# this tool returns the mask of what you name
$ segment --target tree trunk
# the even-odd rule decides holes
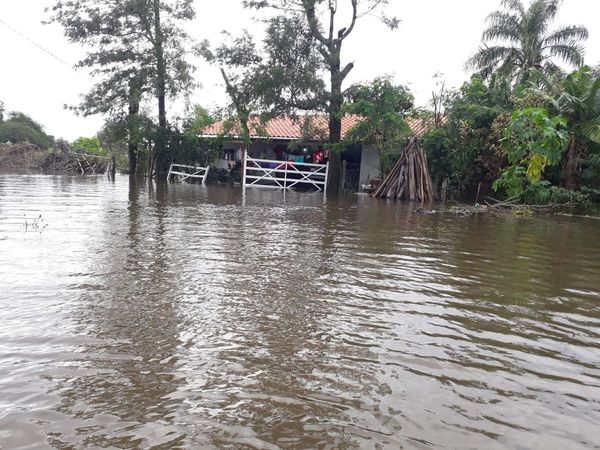
[[[110,168],[109,175],[110,179],[114,181],[115,177],[116,169],[116,162],[114,154],[111,154],[110,165],[109,170]]]
[[[134,78],[129,81],[129,103],[127,123],[128,131],[128,146],[129,174],[135,174],[137,171],[138,151],[139,143],[139,116],[140,98],[141,94],[137,80]]]
[[[158,103],[158,132],[154,149],[155,154],[154,161],[155,170],[158,177],[166,175],[166,155],[167,133],[166,108],[166,65],[164,55],[164,37],[162,29],[160,13],[160,0],[153,0],[155,37],[155,43],[154,47],[156,60],[157,78],[156,92]]]
[[[228,93],[235,108],[240,122],[240,126],[243,139],[242,155],[241,162],[240,181],[244,186],[245,180],[245,170],[246,156],[250,148],[251,142],[251,137],[248,123],[252,112],[248,109],[248,105],[241,101],[236,88],[230,81],[225,71],[221,66],[220,71],[225,84],[227,93]]]
[[[343,105],[342,82],[342,78],[340,68],[339,50],[333,50],[330,67],[331,87],[329,106],[329,143],[333,145],[330,151],[329,164],[328,184],[327,188],[328,192],[339,192],[340,188],[341,174],[341,157],[342,149],[339,148],[339,144],[342,138],[342,109]]]
[[[129,166],[128,173],[132,175],[137,173],[137,161],[138,145],[131,142],[129,142],[128,145],[128,154]]]
[[[250,148],[251,140],[250,132],[248,124],[249,114],[245,113],[240,115],[240,123],[244,140],[243,145],[241,158],[240,173],[240,181],[244,186],[245,184],[246,157]]]
[[[581,144],[575,135],[571,133],[569,140],[567,152],[564,167],[565,187],[570,190],[576,190],[579,186],[578,161],[580,157],[581,148]]]
[[[334,145],[330,150],[329,163],[328,184],[327,188],[328,192],[339,192],[340,188],[341,174],[341,151],[338,147],[341,140],[341,119],[338,112],[338,114],[330,112],[329,121],[329,143]]]

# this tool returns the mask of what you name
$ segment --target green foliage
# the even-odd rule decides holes
[[[19,123],[23,124],[32,129],[38,132],[43,133],[43,129],[42,125],[35,121],[27,115],[19,112],[12,112],[8,121],[7,122]]]
[[[487,83],[482,79],[478,77],[472,77],[470,82],[464,83],[462,87],[457,91],[450,94],[447,102],[446,109],[455,121],[461,121],[476,129],[489,128],[498,115],[512,107],[510,86],[508,86],[504,79],[495,79],[494,82]]]
[[[28,142],[35,145],[41,149],[48,149],[51,145],[51,141],[45,138],[42,134],[23,123],[8,121],[0,124],[0,142],[22,143]]]
[[[208,110],[197,104],[193,109],[190,116],[185,119],[184,124],[184,129],[187,134],[199,135],[209,126],[215,123],[216,119],[210,114]]]
[[[446,97],[445,108],[445,121],[442,126],[430,130],[421,140],[427,152],[430,171],[433,180],[438,186],[447,178],[450,195],[461,197],[474,185],[481,181],[493,181],[501,171],[505,163],[505,157],[498,152],[501,135],[496,128],[502,129],[504,115],[512,109],[512,93],[509,83],[504,79],[498,77],[487,83],[479,77],[473,77],[458,90],[449,92]]]
[[[106,156],[109,154],[102,147],[100,140],[98,138],[94,138],[80,137],[74,141],[71,145],[72,150],[76,152],[85,153],[91,155],[102,156]]]
[[[548,111],[542,108],[530,108],[523,110],[518,110],[513,113],[512,119],[507,128],[505,136],[504,147],[507,152],[509,160],[513,164],[521,162],[532,155],[539,155],[551,165],[557,164],[560,160],[561,153],[565,149],[568,138],[566,131],[567,122],[565,118],[560,116],[554,117],[549,117]]]
[[[346,112],[353,114],[357,114],[367,118],[374,118],[383,123],[397,124],[399,119],[404,119],[414,106],[414,96],[406,86],[394,84],[390,76],[376,77],[372,82],[363,85],[359,84],[352,86],[347,90],[346,94],[348,101],[346,108]]]
[[[563,115],[567,120],[570,140],[568,150],[564,156],[560,170],[555,170],[553,175],[556,181],[571,189],[575,189],[582,185],[582,171],[586,164],[586,158],[600,142],[600,77],[597,71],[585,66],[564,77],[553,75],[548,76],[540,71],[531,69],[528,82],[515,88],[516,98],[515,103],[518,108],[524,109],[530,107],[542,107],[549,110],[553,114]]]
[[[17,112],[13,112],[6,121],[0,123],[0,143],[10,142],[13,143],[21,143],[28,142],[35,145],[44,151],[53,145],[54,138],[48,135],[44,132],[43,127],[28,116],[22,113]]]
[[[569,206],[577,211],[597,211],[600,207],[600,190],[597,190],[585,187],[579,190],[570,190],[562,187],[556,186],[545,180],[543,180],[538,183],[528,185],[523,191],[520,196],[523,202],[527,204],[544,205],[548,204]]]
[[[553,203],[566,203],[582,208],[589,207],[599,200],[595,193],[600,187],[600,147],[594,140],[595,125],[600,118],[600,84],[597,71],[584,67],[566,76],[549,75],[540,70],[530,68],[526,82],[512,86],[508,79],[497,75],[486,81],[476,77],[448,96],[445,107],[446,113],[444,125],[427,133],[423,139],[433,180],[439,185],[443,179],[448,179],[451,193],[462,197],[478,182],[494,181],[493,187],[521,201],[540,204]],[[570,160],[580,176],[579,183],[566,183]],[[566,185],[569,189],[558,186]]]
[[[574,134],[600,145],[600,77],[590,67],[586,66],[568,75],[565,79],[561,81],[558,87],[559,93],[554,101],[554,105],[559,113],[568,118],[570,125],[570,129]]]
[[[449,132],[448,127],[437,127],[426,133],[422,140],[422,144],[427,152],[429,170],[432,175],[433,181],[439,184],[442,180],[450,178],[453,172],[452,165],[451,149],[453,145],[453,139]]]
[[[207,60],[219,66],[230,101],[224,115],[236,118],[241,126],[241,134],[246,142],[249,142],[249,122],[251,116],[270,116],[278,114],[294,114],[299,110],[314,110],[322,107],[324,85],[318,73],[322,63],[311,37],[306,32],[307,26],[306,19],[297,13],[273,17],[268,21],[265,38],[259,43],[246,29],[238,36],[234,37],[225,32],[226,41],[213,51],[205,44],[201,52]]]
[[[600,154],[591,154],[586,160],[583,167],[582,174],[582,181],[583,185],[589,188],[594,189],[600,189]]]
[[[186,32],[181,28],[181,23],[195,18],[192,0],[154,0],[142,1],[96,0],[62,1],[55,1],[50,20],[63,26],[65,35],[70,41],[89,45],[92,51],[78,63],[78,67],[91,68],[94,76],[101,79],[84,99],[80,109],[86,114],[121,111],[127,107],[129,95],[129,82],[134,79],[143,93],[158,92],[161,60],[164,56],[166,89],[173,97],[181,92],[187,92],[194,84],[192,76],[194,68],[184,56],[190,39]]]
[[[528,185],[536,185],[541,182],[546,167],[560,164],[562,154],[566,148],[568,141],[568,134],[565,130],[567,125],[566,119],[560,116],[550,117],[547,110],[540,108],[530,108],[523,110],[518,110],[514,112],[506,130],[503,145],[511,165],[494,184],[494,189],[505,188],[509,196],[514,196],[522,194]]]
[[[411,130],[405,119],[413,107],[414,97],[406,86],[394,84],[390,77],[378,77],[368,84],[352,86],[347,92],[347,101],[345,112],[358,115],[365,119],[358,123],[349,131],[347,138],[351,141],[373,145],[378,149],[381,159],[384,174],[392,167],[386,167],[390,161],[388,157],[399,154],[402,147]]]
[[[98,132],[97,137],[102,147],[108,150],[111,154],[116,152],[123,151],[127,144],[129,130],[126,121],[121,118],[108,118],[104,123],[100,131]]]
[[[488,15],[488,25],[483,34],[484,45],[466,64],[477,71],[477,75],[459,89],[447,96],[445,107],[445,122],[440,128],[430,131],[423,139],[434,181],[450,180],[450,190],[459,195],[476,182],[494,181],[493,187],[521,200],[535,203],[566,202],[580,206],[596,201],[595,193],[600,184],[600,121],[600,71],[583,66],[583,48],[581,44],[589,35],[583,26],[566,26],[550,32],[548,28],[556,16],[560,5],[560,0],[532,0],[526,8],[521,0],[501,0],[501,9]],[[557,60],[580,68],[566,76],[556,64]]]
[[[191,40],[181,24],[194,18],[193,0],[151,0],[139,1],[103,0],[80,0],[76,1],[56,1],[53,8],[51,20],[63,26],[65,34],[70,41],[86,45],[93,50],[77,65],[90,69],[97,82],[77,109],[85,114],[107,113],[113,116],[127,116],[130,161],[134,162],[140,140],[138,120],[139,105],[149,93],[156,99],[158,108],[158,131],[153,138],[154,143],[153,166],[157,175],[166,173],[167,157],[166,153],[167,117],[166,98],[189,92],[195,84],[192,75],[194,67],[186,56],[190,51]],[[136,172],[136,165],[132,164],[129,171]]]
[[[512,165],[502,172],[499,178],[494,182],[493,186],[494,190],[504,189],[509,197],[512,198],[519,196],[524,192],[527,187],[525,172],[525,168],[518,165]]]
[[[187,164],[199,164],[205,166],[212,163],[217,156],[223,142],[223,138],[207,139],[199,137],[205,128],[216,121],[214,117],[204,108],[197,105],[192,111],[189,116],[183,119],[180,126],[171,126],[169,130],[168,141],[169,153],[176,162]]]

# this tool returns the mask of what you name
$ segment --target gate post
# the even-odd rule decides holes
[[[242,156],[243,154],[241,172],[242,181],[242,185],[245,189],[246,182],[246,178],[247,158],[247,152],[245,148],[245,146],[242,150]]]

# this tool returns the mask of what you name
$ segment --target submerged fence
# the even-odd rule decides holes
[[[205,184],[209,169],[209,167],[193,166],[189,165],[175,164],[171,164],[167,177],[167,181],[171,181],[172,177],[180,181],[183,181],[190,178],[202,179],[202,183]]]
[[[281,189],[291,189],[295,187],[313,187],[319,191],[326,192],[329,164],[317,164],[289,161],[272,160],[251,158],[246,155],[242,180],[244,187],[252,186],[257,187]]]

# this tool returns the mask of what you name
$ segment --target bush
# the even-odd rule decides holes
[[[29,143],[34,145],[43,150],[47,149],[51,146],[53,142],[51,137],[25,123],[10,120],[0,124],[0,143],[4,143],[9,142],[14,144],[21,143]]]
[[[108,156],[108,152],[102,148],[100,140],[96,138],[90,138],[80,137],[72,143],[72,147],[73,151],[85,153],[90,155],[101,156]]]
[[[593,189],[600,189],[600,154],[591,154],[586,160],[583,166],[582,175],[581,179],[583,185]]]

